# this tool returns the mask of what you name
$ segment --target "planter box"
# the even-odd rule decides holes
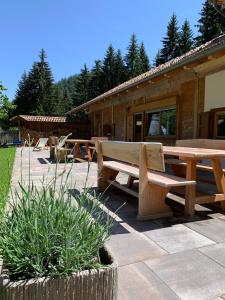
[[[117,265],[113,261],[112,257],[105,247],[103,250],[107,265],[106,267],[98,270],[88,270],[73,274],[65,278],[48,278],[48,277],[26,280],[14,281],[10,281],[4,272],[0,276],[0,299],[3,300],[56,300],[117,300]]]

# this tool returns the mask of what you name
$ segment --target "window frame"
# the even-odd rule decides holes
[[[225,139],[225,135],[223,136],[218,135],[218,122],[220,115],[224,115],[225,117],[225,110],[223,107],[223,109],[215,111],[214,116],[214,121],[213,136],[216,139]]]
[[[177,134],[177,107],[176,105],[172,105],[174,106],[170,106],[156,109],[151,110],[147,110],[144,112],[145,126],[144,131],[144,135],[145,139],[150,139],[163,138],[167,139],[166,138],[170,139],[171,138],[176,138]],[[148,126],[149,128],[147,114],[150,113],[160,113],[165,111],[169,111],[170,110],[175,110],[176,112],[175,132],[175,134],[165,135],[160,134],[158,135],[148,135]],[[161,123],[161,113],[160,115],[160,125]]]

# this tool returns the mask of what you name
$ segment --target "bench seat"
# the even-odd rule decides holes
[[[161,172],[151,170],[148,174],[148,182],[154,184],[158,185],[162,187],[168,187],[193,185],[196,184],[196,181],[187,180],[183,178],[168,174]],[[121,172],[125,173],[128,175],[138,179],[139,177],[139,167],[133,166],[122,162],[112,161],[104,161],[103,164],[104,167],[112,169]]]

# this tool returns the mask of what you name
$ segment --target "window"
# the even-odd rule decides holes
[[[146,112],[146,116],[147,132],[146,131],[147,136],[174,136],[176,133],[176,109],[174,108],[169,108],[167,109],[154,111]]]
[[[220,112],[216,113],[215,118],[215,137],[218,138],[225,138],[225,111]]]

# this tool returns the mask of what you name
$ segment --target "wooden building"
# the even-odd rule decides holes
[[[30,136],[30,138],[34,140],[34,143],[37,142],[40,137],[59,136],[66,135],[72,133],[74,138],[90,138],[90,124],[88,120],[82,120],[68,121],[66,117],[46,116],[37,116],[23,115],[19,115],[12,118],[11,122],[17,123],[19,128],[19,136],[22,141],[28,140],[28,133]]]
[[[225,138],[225,35],[223,35],[185,54],[124,83],[112,89],[90,101],[72,110],[67,113],[73,115],[80,111],[85,111],[89,116],[91,123],[91,136],[107,136],[113,140],[138,141],[158,141],[167,144],[174,144],[176,139],[207,138]]]

